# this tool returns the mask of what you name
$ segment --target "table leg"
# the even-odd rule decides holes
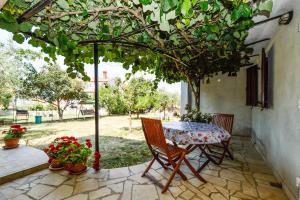
[[[208,160],[217,165],[218,165],[218,162],[214,159],[213,158],[210,154],[205,151],[206,146],[205,144],[203,148],[203,145],[197,145],[197,146],[206,157]]]

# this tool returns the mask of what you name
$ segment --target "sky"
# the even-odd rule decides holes
[[[107,71],[107,76],[112,78],[117,77],[121,77],[124,81],[125,77],[125,74],[129,72],[123,68],[121,63],[111,62],[100,62],[99,67],[100,75],[102,71]],[[164,89],[169,92],[174,93],[176,93],[180,95],[180,83],[170,84],[161,81],[158,86],[160,89]],[[10,40],[12,40],[12,34],[2,29],[0,29],[0,42],[2,43],[6,43]],[[23,44],[19,44],[15,42],[14,43],[15,46],[27,49],[31,49],[35,51],[40,51],[40,49],[38,48],[33,47],[30,45],[25,41]],[[94,70],[93,69],[93,65],[86,64],[85,67],[86,73],[91,77],[93,77]],[[154,75],[148,74],[146,74],[141,72],[134,75],[138,77],[143,76],[147,79],[155,79]],[[64,58],[61,56],[59,56],[57,62],[63,69],[67,67],[64,64]],[[37,68],[42,66],[41,60],[37,61],[32,63]]]

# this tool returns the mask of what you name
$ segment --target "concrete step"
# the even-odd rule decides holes
[[[49,166],[48,161],[48,156],[41,150],[27,146],[21,145],[17,148],[13,149],[6,149],[0,148],[0,184],[3,184],[25,176],[39,171],[45,169]]]

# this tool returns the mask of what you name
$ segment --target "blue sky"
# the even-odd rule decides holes
[[[102,71],[107,71],[108,76],[111,77],[119,77],[123,79],[125,78],[125,74],[130,71],[128,71],[123,68],[121,63],[109,62],[101,62],[99,66],[99,70]],[[176,93],[180,94],[180,83],[170,84],[168,84],[164,82],[160,82],[159,84],[159,88],[164,89],[172,93]],[[12,39],[12,34],[4,30],[0,29],[0,42],[2,43],[6,43],[10,40]],[[15,46],[30,49],[37,51],[41,51],[37,48],[35,48],[25,42],[21,45],[14,42]],[[92,77],[93,75],[93,65],[85,65],[85,69],[88,75]],[[136,77],[137,76],[143,76],[147,78],[148,79],[153,79],[154,77],[153,75],[141,73],[137,73]],[[65,68],[63,58],[61,55],[58,59],[58,64],[63,68]],[[42,61],[38,61],[33,63],[36,68],[37,66],[37,68],[42,65],[41,62]]]

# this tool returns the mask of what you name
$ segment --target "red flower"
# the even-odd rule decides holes
[[[70,148],[67,152],[68,154],[72,152],[73,151],[75,150],[72,148]]]
[[[58,144],[56,147],[56,150],[58,150],[62,147],[64,146],[62,144]]]
[[[22,126],[18,124],[14,124],[10,126],[10,128],[15,129],[20,129],[21,127]]]
[[[78,147],[80,147],[80,144],[76,141],[72,143],[74,144]]]
[[[94,156],[95,159],[93,165],[93,167],[97,172],[100,168],[100,162],[101,154],[97,151],[95,151]]]
[[[45,148],[44,151],[46,153],[50,150],[47,148]]]
[[[54,160],[53,159],[52,157],[49,157],[48,163],[50,163]]]
[[[90,139],[86,139],[86,145],[89,149],[90,148],[92,147],[91,140]]]

